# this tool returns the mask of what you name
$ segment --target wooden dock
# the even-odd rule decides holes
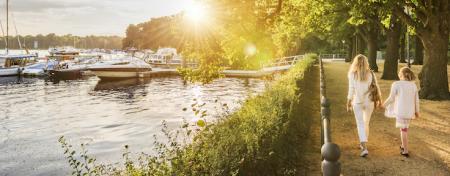
[[[265,65],[264,65],[262,69],[258,70],[224,70],[220,73],[227,77],[251,78],[258,78],[262,77],[269,76],[275,73],[287,71],[300,60],[303,58],[303,54],[298,56],[294,56],[278,59],[281,61]],[[153,70],[151,71],[139,73],[138,77],[142,78],[146,78],[166,76],[170,76],[179,75],[176,69],[172,68],[153,68]]]

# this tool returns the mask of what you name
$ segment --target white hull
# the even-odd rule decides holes
[[[21,74],[31,76],[40,76],[45,75],[45,73],[44,69],[27,69],[23,70]]]
[[[132,78],[136,78],[143,74],[140,73],[144,73],[152,70],[151,65],[150,65],[143,61],[139,59],[131,57],[132,58],[125,58],[108,62],[96,64],[89,67],[88,68],[91,72],[101,79],[117,79]]]
[[[19,73],[19,68],[0,68],[0,76],[11,76],[18,75]]]

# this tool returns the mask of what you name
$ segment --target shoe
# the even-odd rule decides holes
[[[410,156],[408,155],[410,154],[401,152],[400,154],[405,157],[408,158]]]
[[[400,154],[405,157],[408,158],[409,156],[409,154],[408,153],[404,153],[404,149],[401,145],[400,147]]]
[[[362,151],[360,155],[362,157],[366,157],[368,155],[368,151],[369,150],[366,149],[362,150]]]

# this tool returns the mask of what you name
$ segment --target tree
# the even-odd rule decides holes
[[[447,65],[448,60],[447,56],[448,48],[450,21],[450,9],[449,0],[421,0],[415,1],[409,0],[403,1],[397,0],[393,5],[399,7],[393,12],[403,21],[414,28],[417,35],[422,41],[425,50],[423,65],[421,72],[419,75],[420,83],[420,98],[441,100],[450,98],[448,82]],[[409,14],[404,11],[411,9],[411,13]],[[407,10],[403,10],[406,6]]]
[[[399,80],[397,72],[398,68],[399,47],[399,43],[401,32],[401,24],[399,20],[395,14],[392,14],[389,19],[389,23],[387,27],[385,28],[387,39],[387,46],[384,66],[383,73],[381,78],[383,79],[390,80]]]
[[[407,31],[407,25],[402,25],[401,33],[400,48],[400,53],[399,62],[402,63],[407,63],[406,58],[406,40],[407,34],[406,29]]]
[[[132,25],[129,25],[126,31],[126,38],[123,39],[123,41],[122,45],[124,48],[129,47],[139,47],[139,39],[141,38],[140,35],[140,31],[138,26],[134,25],[130,24]]]
[[[421,39],[416,34],[415,39],[415,55],[414,62],[411,64],[418,65],[422,65],[423,63],[423,59],[424,55],[423,50],[423,45]]]
[[[379,4],[375,1],[353,0],[347,4],[351,6],[351,11],[349,12],[351,16],[349,22],[357,27],[357,31],[362,37],[367,44],[368,52],[368,56],[370,68],[375,72],[378,72],[378,67],[376,61],[376,54],[378,50],[378,39],[380,32],[381,21],[380,20],[380,12],[381,8]]]

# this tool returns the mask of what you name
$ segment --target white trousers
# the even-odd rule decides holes
[[[367,101],[363,103],[353,103],[353,109],[356,121],[357,129],[360,142],[368,142],[369,130],[369,124],[372,113],[374,109],[374,102],[370,101]]]

